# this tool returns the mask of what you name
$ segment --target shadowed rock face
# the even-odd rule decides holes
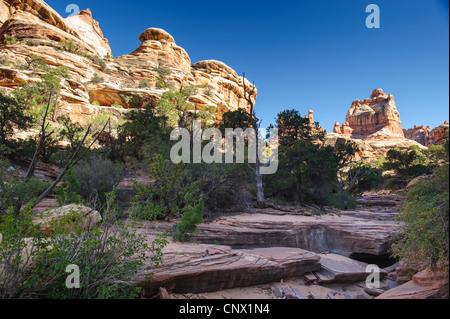
[[[406,138],[413,140],[419,143],[424,146],[429,146],[433,144],[434,144],[434,133],[429,126],[427,127],[426,128],[423,124],[422,126],[415,126],[414,128],[410,129],[404,129],[404,133]]]
[[[218,242],[218,243],[240,249],[273,246],[295,247],[316,252],[330,252],[346,256],[354,254],[365,254],[379,256],[391,253],[391,246],[393,242],[392,235],[396,231],[398,226],[392,221],[384,221],[372,220],[350,216],[330,216],[316,217],[288,215],[284,216],[265,214],[247,214],[224,218],[219,221],[199,226],[199,234],[194,236],[194,240],[204,243]]]

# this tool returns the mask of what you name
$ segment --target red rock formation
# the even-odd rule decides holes
[[[141,33],[139,39],[142,43],[139,48],[130,54],[131,55],[137,56],[143,59],[147,59],[154,63],[158,66],[170,68],[179,69],[186,73],[190,72],[191,61],[186,51],[182,48],[175,44],[175,41],[171,35],[164,30],[157,28],[149,28]]]
[[[433,144],[434,144],[434,137],[433,132],[429,126],[425,127],[424,125],[420,126],[415,125],[414,128],[410,129],[403,129],[405,137],[406,138],[413,140],[425,146],[429,146]]]
[[[130,102],[134,97],[147,101],[156,101],[167,90],[156,87],[158,76],[157,67],[165,67],[170,69],[171,73],[166,79],[169,87],[177,91],[187,86],[204,86],[188,99],[198,110],[210,106],[215,106],[218,121],[223,113],[241,108],[249,109],[249,104],[243,96],[244,84],[243,79],[233,69],[218,61],[211,60],[199,62],[191,66],[191,61],[187,52],[176,44],[174,38],[164,30],[150,27],[138,36],[142,43],[134,52],[115,58],[107,58],[111,53],[109,42],[105,39],[98,23],[93,18],[89,9],[80,11],[77,15],[64,19],[42,0],[0,0],[0,43],[7,36],[15,36],[17,44],[0,46],[0,61],[8,61],[0,66],[0,86],[10,90],[25,82],[34,83],[40,79],[35,70],[27,70],[22,67],[27,65],[32,54],[45,62],[52,68],[60,66],[68,68],[70,75],[70,80],[63,81],[58,111],[63,115],[67,115],[74,121],[84,123],[88,121],[90,116],[100,113],[120,113],[133,106]],[[71,41],[78,49],[74,52],[61,49],[61,41]],[[253,92],[251,99],[256,101],[257,91],[250,82],[246,81],[247,93]],[[95,73],[103,79],[102,83],[89,83]],[[139,83],[145,80],[149,84],[142,88]],[[124,108],[110,108],[118,103]]]
[[[112,52],[108,40],[104,38],[103,32],[101,30],[98,22],[94,20],[90,9],[80,11],[77,15],[70,17],[65,19],[66,23],[72,28],[78,32],[82,41],[92,46],[95,50],[97,54],[101,57],[108,55],[111,56]]]
[[[354,101],[347,115],[346,121],[340,129],[335,125],[334,133],[349,137],[356,139],[373,140],[396,139],[405,137],[401,125],[400,116],[395,103],[393,95],[385,94],[382,89],[377,89],[372,92],[370,99]]]
[[[436,128],[435,129],[435,135],[434,137],[435,143],[439,143],[441,141],[446,138],[446,131],[449,130],[449,123],[448,121],[444,121],[446,122],[442,125]]]

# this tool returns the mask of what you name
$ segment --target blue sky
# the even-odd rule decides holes
[[[171,34],[179,45],[186,49],[193,63],[201,60],[212,59],[223,61],[241,75],[245,72],[248,79],[255,82],[258,88],[257,115],[264,120],[264,126],[273,123],[277,113],[285,109],[295,108],[305,115],[312,108],[315,112],[315,119],[328,131],[332,131],[335,121],[344,122],[347,111],[354,100],[368,98],[372,90],[379,87],[386,92],[394,95],[404,128],[425,124],[435,128],[449,118],[449,0],[304,0],[300,1],[232,0],[225,1],[183,0],[162,1],[116,0],[46,0],[49,4],[64,17],[68,16],[66,6],[73,3],[82,9],[90,8],[109,42],[115,56],[130,53],[139,46],[138,36],[145,29],[151,27],[163,28]],[[365,22],[368,15],[365,9],[368,4],[377,4],[381,12],[381,29],[367,29]]]

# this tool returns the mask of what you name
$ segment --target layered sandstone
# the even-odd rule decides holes
[[[419,126],[415,125],[414,128],[410,129],[404,129],[404,133],[406,138],[413,140],[425,146],[429,146],[433,144],[434,144],[435,138],[433,133],[435,133],[431,130],[430,126],[425,127],[425,125]]]
[[[234,250],[230,247],[224,246],[172,243],[164,249],[162,266],[158,269],[152,269],[153,277],[147,280],[142,278],[137,282],[144,288],[145,296],[150,297],[155,296],[162,286],[172,293],[190,293],[211,292],[238,287],[243,287],[268,283],[299,276],[320,269],[319,258],[317,254],[300,249],[279,247],[245,250]]]
[[[435,132],[434,137],[435,143],[438,143],[449,137],[446,134],[446,133],[449,129],[449,123],[448,121],[444,121],[446,122],[442,125],[436,128],[435,127]]]
[[[145,101],[144,106],[159,99],[166,90],[157,87],[158,68],[168,68],[171,73],[165,79],[168,88],[178,91],[187,86],[201,86],[194,95],[189,97],[189,102],[193,104],[197,110],[210,106],[215,106],[218,120],[227,111],[241,108],[249,109],[249,104],[244,97],[244,80],[234,70],[223,63],[215,60],[202,61],[192,65],[188,53],[178,45],[170,34],[160,28],[150,28],[143,31],[139,37],[141,44],[134,52],[113,59],[109,43],[89,9],[81,11],[75,16],[63,18],[42,0],[0,0],[0,42],[2,43],[6,36],[14,36],[18,43],[0,46],[0,80],[0,87],[10,90],[25,82],[35,83],[40,80],[39,76],[41,72],[27,68],[31,55],[43,60],[52,68],[62,66],[69,70],[70,80],[63,80],[59,112],[70,117],[75,121],[86,122],[98,113],[111,112],[116,113],[136,106],[135,101]],[[257,91],[246,79],[247,94],[253,92],[251,99],[256,101]],[[74,50],[62,50],[63,43],[69,43],[73,45]],[[102,80],[97,83],[90,83],[95,74]],[[112,105],[121,107],[111,108]]]

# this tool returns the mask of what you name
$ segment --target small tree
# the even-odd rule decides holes
[[[26,129],[30,126],[33,121],[31,117],[26,115],[26,109],[24,103],[19,102],[19,101],[16,97],[7,95],[3,90],[0,90],[0,148],[4,144],[7,139],[13,132],[13,125],[20,129]]]
[[[167,77],[171,74],[171,70],[169,68],[163,67],[158,67],[154,68],[154,70],[158,75],[156,81],[156,88],[159,89],[166,89],[168,88]]]
[[[188,184],[184,182],[183,177],[182,164],[174,164],[164,159],[159,153],[152,157],[147,157],[147,162],[148,176],[155,181],[152,185],[144,185],[138,182],[133,182],[133,187],[138,197],[145,203],[140,210],[139,216],[144,219],[152,220],[161,219],[168,217],[180,217],[185,207],[190,206],[194,207],[201,202],[200,190],[199,188],[201,181],[196,181]]]
[[[442,268],[448,272],[449,266],[449,142],[447,138],[444,148],[445,151],[440,153],[439,159],[441,164],[435,169],[432,178],[420,181],[408,189],[406,193],[406,199],[402,205],[401,213],[399,217],[400,227],[399,241],[393,246],[394,256],[402,259],[408,266],[421,265],[435,269]]]
[[[386,170],[394,170],[398,173],[402,175],[407,181],[412,177],[416,177],[422,175],[430,173],[430,169],[427,166],[428,162],[427,158],[417,146],[411,146],[408,150],[404,152],[397,149],[390,150],[387,155],[387,160],[384,164],[383,168]]]

